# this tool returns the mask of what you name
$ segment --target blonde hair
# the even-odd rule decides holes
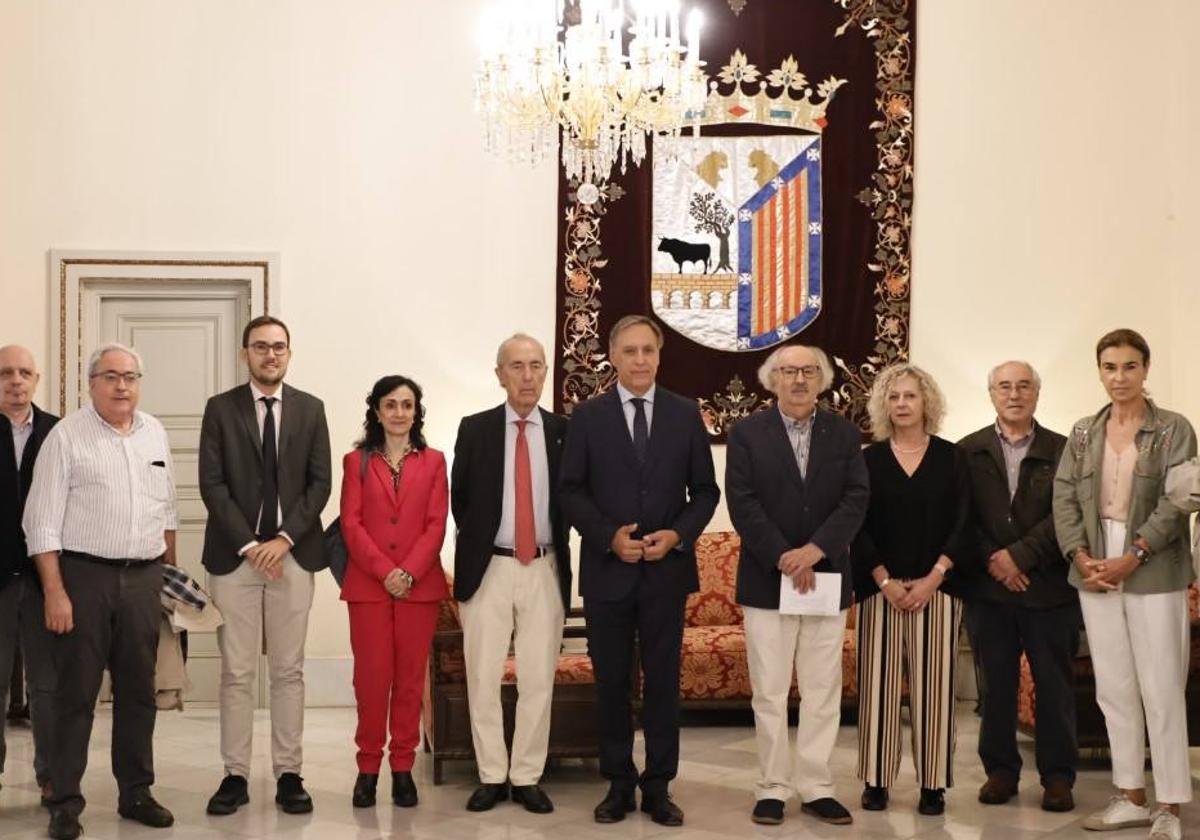
[[[795,348],[809,351],[814,357],[821,370],[821,377],[817,390],[818,394],[826,391],[833,385],[834,373],[832,365],[827,354],[818,347],[798,344],[787,344],[778,348],[771,353],[759,368],[757,374],[759,381],[765,389],[777,394],[779,359],[787,349]]]
[[[934,435],[939,431],[945,414],[945,398],[933,377],[921,368],[910,363],[902,362],[886,368],[878,373],[873,384],[867,405],[873,437],[878,441],[890,438],[894,431],[888,410],[887,397],[899,379],[911,375],[916,381],[923,401],[924,427],[927,434]]]

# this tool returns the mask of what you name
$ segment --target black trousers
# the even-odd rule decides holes
[[[584,606],[588,632],[588,646],[596,682],[601,775],[616,787],[630,792],[640,783],[643,792],[653,795],[664,794],[677,773],[679,757],[679,686],[685,595],[650,593],[640,588],[620,601],[585,600]],[[640,779],[632,758],[634,737],[631,697],[634,641],[636,636],[640,653],[643,678],[643,724],[646,760]]]
[[[1036,690],[1036,713],[1035,756],[1042,785],[1055,778],[1074,783],[1078,758],[1072,662],[1079,647],[1081,616],[1077,603],[1046,609],[1031,609],[977,600],[968,606],[968,622],[983,678],[981,687],[982,713],[978,749],[986,773],[1008,773],[1014,780],[1019,779],[1022,763],[1016,740],[1020,656],[1023,651],[1029,662]]]
[[[80,786],[87,764],[95,707],[105,668],[110,671],[113,694],[111,765],[118,784],[120,804],[129,803],[154,782],[152,743],[156,714],[154,681],[161,609],[162,568],[158,561],[125,567],[84,560],[63,552],[60,563],[64,584],[73,608],[74,630],[55,639],[56,668],[60,675],[54,697],[55,736],[51,756],[52,807],[79,813],[85,805]]]

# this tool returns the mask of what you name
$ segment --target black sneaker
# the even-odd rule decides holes
[[[783,823],[785,802],[775,799],[763,799],[757,801],[752,812],[752,821],[757,824],[768,825],[778,825]]]
[[[943,814],[945,809],[944,790],[940,789],[921,788],[918,810],[920,814],[933,816]]]
[[[861,800],[861,804],[864,810],[879,811],[885,810],[888,806],[889,795],[887,787],[882,787],[866,785],[863,792]]]
[[[846,808],[834,798],[829,796],[802,803],[801,810],[805,813],[811,815],[824,822],[836,825],[847,825],[853,822],[852,817]]]
[[[210,799],[207,805],[206,812],[210,815],[227,815],[235,813],[238,807],[249,802],[247,779],[239,775],[227,775],[222,781],[217,791]]]
[[[149,827],[158,828],[166,828],[173,825],[174,819],[172,814],[152,797],[148,791],[140,795],[130,803],[119,805],[118,812],[121,817],[138,822]]]
[[[303,786],[301,777],[296,773],[287,772],[281,774],[277,781],[277,790],[275,801],[286,814],[301,814],[313,812],[313,801]]]

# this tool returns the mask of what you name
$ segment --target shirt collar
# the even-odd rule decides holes
[[[24,420],[18,423],[13,423],[10,418],[10,424],[15,434],[25,432],[31,429],[33,424],[34,414],[32,406],[31,406],[28,411]]]
[[[785,428],[790,429],[794,427],[802,432],[807,432],[811,431],[816,415],[816,409],[812,412],[803,420],[796,420],[785,414],[782,409],[777,407],[778,414],[784,422]]]
[[[255,402],[257,403],[261,398],[270,396],[279,402],[282,402],[283,393],[284,389],[281,384],[274,394],[268,395],[261,391],[252,380],[249,384],[250,389]]]
[[[505,401],[505,412],[506,424],[515,423],[520,420],[525,420],[532,425],[541,425],[541,413],[539,408],[535,407],[530,413],[528,417],[522,418],[509,402]]]
[[[1002,445],[1007,445],[1016,448],[1022,448],[1031,444],[1036,430],[1036,424],[1032,425],[1030,431],[1024,436],[1014,441],[1010,441],[1004,433],[998,419],[994,425],[996,433],[999,438]]]
[[[110,424],[98,413],[93,404],[89,403],[85,410],[90,412],[98,423],[115,434],[125,436],[121,432]],[[135,409],[130,430],[127,434],[132,434],[141,429],[144,424],[144,417],[141,411]]]
[[[636,396],[622,385],[618,382],[616,388],[622,404],[626,404]],[[653,406],[656,388],[656,384],[652,384],[648,390],[640,397]]]

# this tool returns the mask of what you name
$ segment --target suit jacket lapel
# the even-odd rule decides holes
[[[241,419],[257,461],[261,468],[262,460],[262,445],[261,438],[258,428],[254,396],[248,384],[237,392],[235,402],[237,413]]]
[[[287,405],[281,405],[281,411],[279,415],[279,426],[277,458],[280,464],[287,457],[291,440],[295,435],[295,431],[302,421],[297,410],[299,406],[298,402],[294,399],[295,391],[285,383],[282,387],[282,394],[283,400]]]
[[[618,447],[628,465],[633,469],[637,470],[637,461],[633,446],[632,438],[619,394],[615,385],[604,395],[608,400],[608,410],[618,431],[617,437],[619,441]],[[656,417],[653,426],[657,426],[657,415]],[[653,427],[650,434],[653,435]]]
[[[555,417],[552,413],[539,409],[542,419],[547,458],[550,488],[557,488],[557,480],[560,457],[563,441],[563,436],[559,431],[555,422]]]

